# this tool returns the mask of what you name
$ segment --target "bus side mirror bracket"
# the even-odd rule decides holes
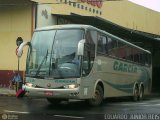
[[[22,56],[24,46],[28,45],[31,49],[31,43],[29,42],[24,42],[22,43],[21,43],[19,47],[17,52],[17,56],[20,57]]]
[[[80,40],[78,44],[77,55],[82,56],[84,55],[84,49],[85,39],[81,39],[83,40]]]

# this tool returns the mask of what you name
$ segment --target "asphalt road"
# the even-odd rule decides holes
[[[71,100],[69,103],[65,102],[59,105],[52,105],[45,99],[33,99],[26,97],[19,99],[18,99],[14,97],[0,96],[0,113],[2,120],[10,120],[8,119],[17,120],[51,120],[49,119],[56,120],[107,120],[111,120],[128,119],[126,120],[133,119],[149,120],[153,120],[155,119],[160,120],[160,97],[148,98],[142,101],[138,102],[134,102],[132,101],[128,98],[119,98],[109,99],[105,100],[102,106],[96,107],[91,107],[87,105],[84,101],[79,101]]]

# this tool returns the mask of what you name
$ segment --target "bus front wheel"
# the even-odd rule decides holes
[[[91,99],[87,100],[88,104],[92,106],[97,106],[101,104],[102,104],[103,100],[103,90],[101,86],[99,85],[97,85],[94,95],[95,96]]]

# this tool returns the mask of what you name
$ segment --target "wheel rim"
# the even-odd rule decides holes
[[[139,96],[140,101],[143,97],[143,88],[141,87],[139,95]]]
[[[95,92],[94,99],[93,97],[92,102],[94,102],[94,104],[98,104],[101,103],[102,99],[100,92],[101,91],[96,90]]]
[[[135,91],[135,95],[137,98],[138,94],[138,89],[136,87]]]
[[[94,98],[96,102],[97,100],[97,103],[101,101],[101,96],[99,91],[97,89],[95,93],[95,98]]]
[[[138,91],[138,87],[137,86],[134,90],[134,100],[137,101],[138,99],[138,93],[139,95]]]

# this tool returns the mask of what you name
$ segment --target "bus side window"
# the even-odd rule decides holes
[[[108,43],[107,39],[108,41],[107,37],[103,36],[104,35],[99,35],[98,37],[98,41],[97,52],[105,54],[108,54],[108,49],[107,48]]]
[[[84,52],[83,63],[82,72],[83,76],[85,76],[89,74],[92,68],[94,59],[95,59],[95,44],[97,37],[97,32],[95,31],[87,31],[85,38],[86,38],[86,42],[84,46]]]
[[[133,48],[129,45],[127,45],[127,50],[126,48],[127,52],[127,55],[126,59],[130,61],[133,61]]]
[[[141,59],[140,60],[141,64],[148,66],[150,65],[150,58],[148,54],[146,53],[142,53],[141,55]]]
[[[103,47],[102,49],[103,44],[102,37],[101,35],[98,35],[98,42],[97,51],[101,53],[103,52]]]
[[[126,46],[123,42],[119,41],[118,42],[117,55],[117,57],[122,59],[126,59]]]
[[[140,50],[137,48],[133,48],[133,62],[138,63],[140,62]]]
[[[103,52],[104,54],[108,54],[108,50],[107,45],[108,45],[108,41],[107,37],[103,36],[102,37],[102,44]]]
[[[148,57],[147,61],[148,59],[148,65],[150,66],[152,61],[151,58],[151,54],[147,54],[147,59]]]
[[[134,62],[139,63],[139,54],[135,54],[134,57]]]
[[[108,38],[108,49],[109,55],[114,56],[116,57],[117,55],[117,40],[113,39],[109,37]]]

